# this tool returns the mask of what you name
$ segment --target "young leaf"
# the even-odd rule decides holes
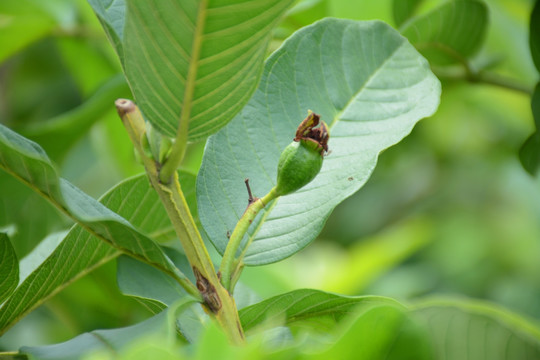
[[[138,105],[148,120],[163,133],[175,137],[180,122],[189,123],[189,139],[194,141],[206,137],[225,125],[245,104],[255,89],[259,79],[272,29],[293,0],[242,1],[190,0],[132,0],[127,3],[128,12],[124,34],[125,72]]]
[[[475,54],[482,44],[487,26],[488,18],[487,7],[483,2],[472,0],[456,0],[450,1],[426,14],[407,23],[402,30],[402,34],[434,65],[447,65],[464,62],[468,58]]]
[[[113,248],[103,241],[93,236],[79,225],[75,225],[59,245],[54,241],[50,242],[50,246],[56,248],[44,249],[40,247],[34,251],[47,252],[51,253],[46,260],[27,276],[25,274],[23,281],[13,294],[0,309],[0,334],[4,332],[22,317],[72,282],[119,255],[120,251]],[[161,236],[170,231],[172,227],[157,195],[150,186],[145,175],[141,175],[122,182],[109,191],[100,201],[106,206],[125,218],[145,233],[153,236]],[[193,175],[181,173],[181,178],[185,178]],[[21,261],[21,269],[26,261],[26,258]],[[130,206],[135,203],[139,206]]]
[[[245,332],[267,321],[273,325],[277,323],[291,324],[295,322],[311,319],[316,319],[319,321],[323,318],[329,318],[333,321],[338,322],[345,316],[360,306],[369,307],[376,305],[385,304],[401,307],[399,303],[389,298],[374,296],[360,296],[356,297],[339,295],[311,289],[300,289],[284,294],[278,295],[242,309],[239,313],[241,322]]]
[[[58,208],[76,221],[86,230],[129,255],[147,262],[179,278],[185,278],[166,256],[158,245],[144,234],[135,229],[128,221],[84,193],[67,181],[58,177],[56,171],[43,150],[39,145],[17,134],[4,126],[0,124],[0,168],[2,168],[38,192]]]
[[[451,360],[483,360],[540,359],[540,328],[510,312],[485,303],[462,300],[432,300],[419,305],[413,312],[414,318],[429,328],[428,334],[435,349],[436,358]]]
[[[32,347],[22,347],[19,352],[25,355],[29,355],[31,359],[40,360],[61,360],[86,359],[97,353],[104,355],[98,358],[116,358],[119,352],[132,345],[149,338],[156,339],[169,337],[172,330],[168,328],[167,312],[165,311],[155,316],[135,325],[123,328],[103,330],[96,330],[82,334],[70,340],[63,343],[51,345]]]
[[[312,182],[297,192],[280,198],[267,206],[253,223],[246,234],[254,241],[246,251],[245,264],[258,265],[278,261],[291,255],[303,248],[317,236],[333,208],[356,191],[366,182],[374,167],[379,153],[409,134],[416,122],[434,113],[439,103],[440,83],[430,70],[427,62],[400,34],[382,22],[358,22],[349,20],[325,19],[297,32],[268,59],[259,88],[243,111],[226,127],[208,140],[197,182],[197,197],[201,222],[216,248],[223,254],[228,241],[226,234],[233,229],[246,207],[248,199],[243,180],[248,177],[254,194],[262,197],[275,185],[278,160],[282,151],[291,141],[300,122],[310,109],[321,115],[321,119],[330,125],[330,154],[325,159],[321,171]]]
[[[0,233],[0,305],[15,289],[19,280],[19,263],[14,249],[8,237],[5,233]]]
[[[392,8],[393,16],[396,26],[399,27],[414,15],[414,13],[420,4],[424,0],[392,0]]]

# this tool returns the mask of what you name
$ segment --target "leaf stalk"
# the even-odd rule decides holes
[[[258,214],[266,205],[279,196],[274,186],[263,198],[253,198],[248,185],[248,190],[250,197],[248,206],[235,227],[231,235],[223,256],[223,258],[220,266],[221,282],[226,289],[232,293],[237,279],[239,275],[238,266],[242,262],[243,252],[237,260],[236,256],[237,252],[240,247],[243,238],[252,223]]]

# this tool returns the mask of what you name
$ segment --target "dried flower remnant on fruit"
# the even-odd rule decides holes
[[[308,115],[301,123],[298,128],[293,142],[284,149],[279,159],[278,168],[277,184],[275,190],[278,195],[286,195],[296,191],[310,182],[318,174],[321,169],[324,155],[328,150],[328,141],[329,137],[328,126],[321,120],[319,115],[309,111]]]
[[[296,136],[293,141],[305,141],[320,150],[321,157],[326,152],[328,152],[328,147],[329,133],[327,124],[323,121],[320,121],[320,115],[309,111],[308,115],[301,123],[298,128],[296,132]]]

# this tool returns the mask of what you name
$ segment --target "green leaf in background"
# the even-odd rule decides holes
[[[520,160],[523,167],[527,172],[533,176],[535,176],[540,166],[540,133],[537,131],[527,139],[520,149],[519,154]]]
[[[5,170],[32,188],[46,198],[58,208],[76,221],[86,230],[99,237],[108,243],[128,254],[156,266],[178,278],[185,278],[166,256],[158,245],[145,234],[138,231],[126,220],[84,193],[64,179],[59,178],[51,162],[41,147],[0,124],[0,166]],[[153,209],[138,208],[136,203],[131,205],[144,213]]]
[[[19,263],[15,252],[8,237],[5,233],[0,233],[0,305],[15,289],[19,280]]]
[[[310,359],[370,360],[375,359],[398,360],[408,359],[421,360],[430,360],[434,359],[429,342],[426,338],[425,328],[414,322],[403,309],[388,305],[380,305],[365,310],[346,330],[340,339],[327,350],[308,357]]]
[[[330,124],[330,153],[325,159],[321,171],[311,183],[293,194],[282,197],[267,206],[251,226],[247,235],[253,242],[246,251],[245,264],[258,265],[279,261],[299,251],[317,236],[333,208],[356,191],[366,182],[374,167],[379,153],[408,135],[417,121],[434,113],[439,103],[440,83],[430,70],[429,65],[407,41],[393,29],[381,22],[359,22],[348,20],[325,19],[297,32],[277,51],[269,58],[258,90],[240,114],[226,127],[208,140],[197,182],[197,196],[201,223],[219,252],[223,253],[228,241],[226,231],[232,231],[247,205],[247,195],[243,179],[249,178],[252,191],[258,196],[264,196],[275,184],[278,159],[282,151],[292,140],[298,125],[310,109],[321,115],[322,120]]]
[[[124,64],[123,37],[124,28],[125,24],[126,10],[125,0],[87,0],[92,7],[104,29],[109,41],[113,46],[120,59],[120,63]]]
[[[125,295],[133,297],[155,314],[173,305],[182,299],[187,297],[187,293],[173,278],[149,265],[126,256],[121,256],[118,260],[117,280],[120,291]],[[196,303],[183,310],[176,320],[178,328],[187,341],[193,343],[197,340],[203,329],[203,324],[208,321],[208,317],[204,312],[200,304]],[[166,253],[180,270],[190,275],[190,280],[195,283],[187,258],[182,254],[173,249],[165,249]]]
[[[110,49],[109,44],[105,43],[98,43],[89,39],[76,37],[62,37],[55,40],[61,55],[63,64],[69,72],[80,91],[81,97],[85,100],[95,93],[101,87],[116,76],[120,77],[119,73],[120,69],[118,59]],[[126,94],[117,97],[125,96],[126,98],[130,96]],[[125,87],[129,89],[126,82]]]
[[[338,322],[345,316],[352,313],[359,307],[370,307],[383,304],[389,304],[393,306],[402,307],[398,302],[389,298],[374,296],[365,296],[351,297],[309,289],[302,289],[275,296],[253,305],[244,308],[239,312],[240,320],[245,331],[252,329],[267,322],[273,325],[290,324],[301,321],[310,320],[316,320],[319,326],[324,318],[333,322]]]
[[[488,20],[487,6],[482,2],[473,0],[456,0],[450,1],[426,14],[410,21],[401,29],[403,34],[432,64],[441,66],[466,62],[466,59],[475,54],[482,44],[486,31]]]
[[[75,225],[60,244],[58,240],[53,237],[46,238],[34,251],[21,261],[21,277],[23,281],[13,294],[0,309],[0,333],[4,332],[23,316],[72,282],[119,255],[120,252],[84,230],[80,225]],[[100,201],[106,206],[122,216],[139,229],[152,237],[163,237],[172,231],[172,227],[155,191],[151,188],[145,175],[141,175],[122,182],[109,191]],[[182,179],[193,177],[193,175],[180,173]],[[39,260],[43,258],[47,258],[41,265]],[[51,272],[59,276],[50,277]]]
[[[21,347],[20,352],[27,355],[32,359],[37,360],[64,360],[87,359],[91,356],[98,356],[99,359],[107,359],[116,358],[120,351],[141,341],[152,339],[156,341],[161,338],[169,338],[172,331],[169,328],[167,316],[167,310],[147,320],[132,326],[117,329],[97,330],[82,334],[70,340],[63,343],[51,345],[34,347]]]
[[[258,82],[272,29],[293,0],[240,1],[133,0],[127,3],[128,12],[124,34],[125,71],[137,103],[148,120],[165,135],[176,136],[179,121],[189,122],[189,139],[195,141],[210,135],[226,124],[248,101]]]
[[[387,228],[383,231],[372,236],[364,237],[344,248],[329,241],[320,241],[292,258],[283,261],[280,265],[275,267],[273,273],[293,289],[300,283],[304,286],[342,294],[356,294],[363,293],[370,284],[431,244],[435,236],[433,225],[428,218],[410,218]],[[242,280],[249,284],[245,277],[251,269],[246,269],[243,274]]]
[[[48,35],[55,26],[55,21],[49,13],[34,1],[28,0],[22,0],[18,1],[0,1],[0,63],[10,56],[36,41]]]
[[[539,131],[540,127],[540,83],[538,83],[535,88],[531,100],[531,105],[533,117],[534,118],[536,131],[528,138],[522,146],[519,152],[519,157],[522,165],[527,172],[534,176],[536,175],[540,166],[540,135]]]
[[[409,19],[413,16],[418,7],[423,0],[392,0],[392,8],[393,16],[396,26],[399,27]]]
[[[81,138],[90,128],[96,121],[100,120],[105,113],[111,109],[111,99],[124,97],[130,92],[123,76],[118,75],[113,77],[102,86],[86,101],[78,107],[68,112],[47,121],[34,123],[21,129],[21,133],[32,140],[38,142],[52,159],[59,160],[66,154],[67,150]]]
[[[431,300],[419,305],[413,311],[414,318],[429,328],[428,334],[435,350],[436,359],[457,360],[533,360],[540,359],[540,330],[537,324],[532,324],[510,312],[486,303],[469,300]]]
[[[537,70],[540,72],[540,1],[536,0],[535,4],[531,13],[530,22],[530,32],[529,37],[530,49],[532,58]]]

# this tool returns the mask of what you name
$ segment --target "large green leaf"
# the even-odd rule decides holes
[[[245,262],[249,265],[271,263],[287,257],[302,249],[316,237],[333,208],[356,191],[366,182],[374,167],[379,153],[409,134],[416,122],[434,113],[439,103],[440,83],[430,70],[427,62],[398,32],[381,22],[359,22],[348,20],[325,19],[299,31],[286,41],[282,47],[269,58],[258,90],[240,114],[226,127],[208,140],[197,182],[197,192],[200,220],[218,251],[223,252],[227,244],[227,232],[232,230],[247,206],[247,196],[243,179],[249,177],[252,190],[261,197],[275,185],[277,164],[281,152],[291,141],[298,125],[310,109],[319,114],[329,124],[331,133],[329,145],[331,154],[326,157],[321,171],[311,183],[297,192],[283,197],[268,205],[250,227],[247,236],[254,241],[246,252]]]
[[[8,237],[5,233],[0,233],[0,305],[15,289],[19,280],[19,263],[15,252]]]
[[[474,0],[455,0],[450,1],[426,14],[405,24],[402,33],[433,65],[446,65],[465,62],[466,59],[475,54],[482,44],[486,31],[488,20],[487,6],[482,2]]]
[[[97,330],[82,334],[66,342],[52,345],[33,347],[22,347],[19,352],[24,355],[28,355],[31,359],[40,360],[71,360],[87,358],[116,358],[121,351],[132,346],[138,342],[150,339],[156,340],[161,337],[166,339],[170,337],[171,330],[168,325],[167,312],[165,311],[147,320],[132,326],[117,329]]]
[[[531,360],[540,359],[540,329],[538,324],[533,324],[506,310],[484,303],[461,300],[432,300],[419,305],[414,311],[414,317],[429,328],[430,339],[435,349],[436,359],[457,360]]]
[[[245,331],[252,329],[267,322],[272,325],[286,324],[289,325],[296,322],[314,319],[320,324],[322,319],[329,319],[334,322],[340,321],[345,316],[353,312],[361,306],[366,308],[378,305],[385,304],[400,307],[399,303],[389,298],[374,296],[346,296],[309,289],[302,289],[275,296],[253,305],[244,308],[239,312],[240,320]]]
[[[120,254],[120,252],[84,230],[81,226],[76,224],[58,246],[58,240],[53,237],[48,238],[29,255],[21,261],[21,276],[24,280],[0,310],[0,333],[5,331],[27,313],[64,288],[72,282]],[[151,188],[145,175],[141,175],[125,181],[115,187],[100,200],[103,204],[128,220],[141,231],[153,237],[162,238],[171,233],[172,227],[155,191]],[[181,179],[194,176],[181,173]],[[37,266],[37,261],[46,258],[41,265]]]
[[[137,103],[149,121],[167,135],[175,136],[180,119],[189,123],[189,140],[198,140],[215,132],[229,121],[246,103],[255,89],[259,79],[272,29],[293,0],[189,0],[134,0],[127,2],[128,12],[124,34],[125,71]]]
[[[0,124],[0,167],[34,189],[57,207],[79,223],[86,230],[126,253],[149,263],[178,277],[184,277],[167,257],[156,243],[143,233],[134,228],[128,221],[84,193],[67,181],[60,178],[49,159],[41,147]],[[136,202],[130,206],[136,206]],[[139,209],[143,211],[148,209]]]

